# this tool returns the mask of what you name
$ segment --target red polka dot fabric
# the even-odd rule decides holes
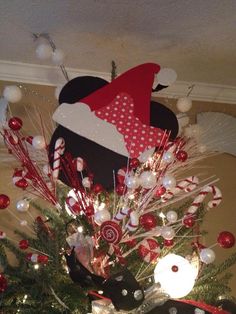
[[[119,133],[123,135],[126,147],[130,155],[130,158],[136,158],[141,155],[144,151],[153,147],[159,146],[165,141],[166,135],[164,131],[160,129],[142,124],[138,118],[134,116],[134,107],[135,105],[132,98],[129,94],[125,93],[119,93],[115,98],[109,105],[99,109],[94,112],[97,116],[103,120],[115,125]]]

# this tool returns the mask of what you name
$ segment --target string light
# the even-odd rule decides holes
[[[38,265],[40,264],[35,264],[34,267],[35,270],[38,270],[40,266]]]

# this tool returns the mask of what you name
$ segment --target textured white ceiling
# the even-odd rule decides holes
[[[194,81],[225,85],[236,85],[236,56],[236,0],[112,0],[0,0],[0,60],[7,60],[28,63],[41,63],[35,56],[35,45],[31,37],[31,32],[49,32],[53,38],[57,46],[63,49],[67,56],[65,65],[69,67],[94,71],[109,72],[111,60],[115,60],[118,66],[118,71],[122,72],[135,65],[145,62],[156,62],[163,66],[174,68],[178,74],[178,80],[187,81]]]

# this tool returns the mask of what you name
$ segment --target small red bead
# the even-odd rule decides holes
[[[10,199],[7,195],[3,194],[1,194],[0,197],[0,209],[4,209],[8,207],[10,203]]]
[[[48,262],[48,256],[44,255],[38,255],[38,260],[37,258],[38,262],[38,263],[45,264],[49,263]]]
[[[127,192],[127,188],[125,184],[118,184],[116,187],[116,193],[121,196],[125,194]]]
[[[15,185],[18,187],[23,189],[23,190],[27,188],[28,187],[28,183],[26,179],[23,178],[15,182]]]
[[[20,241],[19,242],[19,248],[23,250],[25,250],[29,247],[29,243],[28,240],[24,240],[24,239]]]
[[[169,247],[173,246],[174,242],[172,238],[171,240],[164,239],[164,245],[165,247]]]
[[[166,193],[166,188],[163,186],[162,186],[158,188],[155,194],[157,197],[160,197]]]
[[[176,155],[177,160],[178,160],[182,162],[186,161],[188,157],[187,151],[186,153],[184,150],[180,150]]]
[[[11,129],[15,131],[16,131],[20,130],[23,124],[22,120],[20,118],[16,117],[12,117],[10,120],[9,118],[8,125],[10,128]]]
[[[190,214],[191,215],[188,215],[184,216],[182,221],[183,225],[187,228],[192,228],[194,226],[195,222],[195,218],[194,216]]]
[[[178,266],[174,265],[173,265],[171,269],[173,272],[178,272]]]
[[[136,158],[132,158],[129,163],[129,167],[132,169],[136,169],[140,164],[140,161]]]

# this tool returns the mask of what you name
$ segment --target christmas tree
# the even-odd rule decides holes
[[[150,101],[154,74],[159,74],[157,90],[163,88],[170,71],[161,71],[158,65],[149,63],[133,68],[109,83],[102,79],[91,77],[78,77],[68,82],[63,88],[59,97],[59,106],[52,117],[58,124],[50,137],[46,137],[47,126],[39,119],[43,134],[32,136],[24,133],[24,123],[19,117],[9,117],[1,132],[9,154],[20,162],[13,172],[13,185],[29,194],[16,205],[18,212],[29,213],[29,206],[37,211],[38,215],[27,228],[30,232],[14,231],[20,239],[17,243],[4,232],[0,231],[0,261],[3,271],[0,277],[1,309],[3,313],[164,313],[210,313],[230,313],[216,307],[220,296],[230,299],[228,283],[232,275],[224,272],[236,261],[236,253],[217,267],[213,264],[215,257],[213,246],[206,247],[200,242],[205,231],[200,228],[207,210],[219,205],[222,198],[221,191],[216,185],[217,179],[209,177],[200,180],[195,174],[186,175],[196,162],[216,153],[205,150],[195,138],[197,127],[189,127],[183,136],[178,136],[178,122],[173,112],[161,104]],[[235,241],[234,234],[223,230],[216,240],[216,244],[226,249],[234,246]],[[5,98],[10,102],[18,101],[22,91],[16,86],[8,86],[4,91]],[[6,194],[0,194],[0,206],[1,210],[10,210],[10,199]],[[10,250],[18,261],[14,267],[9,263],[8,254]],[[186,99],[182,105],[186,107]],[[21,224],[27,223],[22,219]]]

